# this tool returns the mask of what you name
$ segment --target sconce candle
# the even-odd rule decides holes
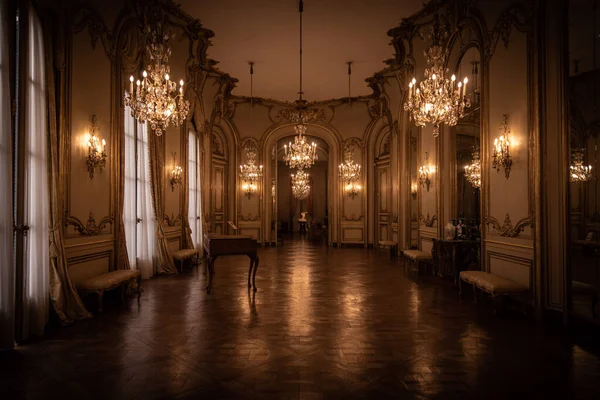
[[[101,173],[106,165],[106,155],[105,150],[106,142],[104,139],[100,139],[98,135],[97,119],[96,115],[92,115],[91,120],[92,124],[88,144],[88,155],[86,159],[86,165],[89,173],[90,179],[93,179],[96,167]]]
[[[180,185],[182,182],[182,167],[176,165],[176,152],[172,152],[173,157],[173,161],[172,165],[170,182],[172,187],[173,192],[176,185]]]
[[[492,166],[498,173],[502,167],[504,170],[506,179],[509,179],[512,163],[510,152],[510,144],[509,137],[510,131],[508,128],[507,119],[507,115],[503,114],[503,121],[500,127],[501,135],[494,140],[493,152],[493,162]]]

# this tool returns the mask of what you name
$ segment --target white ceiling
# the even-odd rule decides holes
[[[310,101],[337,98],[348,96],[347,61],[353,61],[351,89],[351,96],[366,95],[371,93],[364,80],[385,67],[384,60],[392,58],[394,51],[386,31],[398,25],[402,19],[409,16],[422,8],[424,0],[305,0],[303,20],[303,84],[304,98]],[[233,94],[250,96],[249,60],[255,62],[253,81],[253,96],[291,101],[298,99],[299,83],[299,23],[298,0],[178,0],[185,11],[201,21],[203,26],[214,31],[213,45],[208,51],[208,57],[220,62],[217,68],[240,80]]]

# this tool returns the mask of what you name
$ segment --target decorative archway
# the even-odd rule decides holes
[[[324,141],[329,146],[328,172],[329,176],[327,192],[329,201],[328,208],[329,221],[328,234],[328,244],[338,246],[340,241],[340,211],[341,191],[338,174],[336,173],[338,165],[341,161],[342,140],[339,132],[329,125],[307,123],[307,135],[316,137]],[[262,162],[265,167],[263,173],[263,182],[271,182],[275,172],[271,164],[265,157],[271,156],[273,148],[281,138],[295,135],[293,128],[295,124],[288,123],[274,126],[268,129],[262,136],[260,143]],[[273,215],[270,202],[263,200],[261,207],[263,217],[262,228],[264,243],[276,241],[276,238],[271,238],[271,231],[270,226]],[[269,199],[271,195],[270,185],[261,185],[262,199]]]

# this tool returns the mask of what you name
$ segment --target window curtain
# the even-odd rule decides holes
[[[0,216],[0,350],[9,349],[14,346],[15,277],[13,259],[13,223],[12,214],[13,210],[12,203],[12,158],[11,135],[11,103],[8,60],[8,12],[5,1],[0,1],[0,187],[5,189],[0,191]]]
[[[156,274],[157,270],[155,266],[157,264],[155,228],[156,225],[152,209],[151,182],[148,141],[149,135],[147,124],[137,123],[137,210],[140,220],[137,226],[136,254],[137,258],[137,267],[141,273],[142,279],[147,279]]]
[[[25,144],[25,178],[24,221],[30,227],[24,239],[25,255],[23,277],[23,338],[32,335],[42,335],[48,319],[49,303],[49,242],[48,238],[49,224],[49,195],[47,131],[47,106],[46,101],[43,34],[41,25],[34,9],[30,7],[29,18],[29,36],[26,78],[26,116],[24,146]]]
[[[149,162],[148,157],[148,136],[145,124],[136,123],[135,119],[131,115],[131,107],[126,107],[124,111],[124,161],[123,216],[126,247],[128,258],[127,262],[132,268],[140,271],[142,279],[147,279],[154,275],[155,271],[154,265],[155,253],[154,235],[155,225],[151,206]]]
[[[188,189],[186,192],[186,198],[183,200],[187,202],[188,217],[186,241],[188,239],[188,248],[194,248],[202,250],[202,236],[201,199],[200,159],[199,142],[196,132],[190,130],[188,137],[188,169]]]
[[[157,272],[160,274],[175,274],[177,271],[171,255],[169,253],[163,228],[162,223],[164,215],[163,210],[163,198],[165,173],[164,154],[165,140],[164,135],[158,136],[152,132],[148,132],[149,140],[150,179],[153,210],[156,224],[156,244]]]
[[[47,101],[49,161],[48,165],[49,169],[48,177],[49,187],[49,249],[50,253],[49,286],[51,303],[61,325],[68,325],[75,321],[92,317],[83,304],[74,285],[70,279],[67,267],[63,241],[64,195],[61,182],[61,164],[60,160],[61,148],[66,149],[70,144],[65,139],[65,135],[60,135],[58,119],[54,71],[54,47],[52,41],[52,35],[44,35],[46,88],[47,94]],[[50,23],[45,23],[44,27],[47,32],[51,31]]]

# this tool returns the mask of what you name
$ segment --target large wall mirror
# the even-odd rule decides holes
[[[598,290],[600,286],[600,184],[598,180],[600,133],[600,72],[598,60],[600,53],[600,13],[595,6],[595,0],[569,1],[569,73],[568,80],[570,144],[571,149],[569,194],[570,212],[570,267],[569,272],[571,284],[570,297],[570,313],[578,319],[599,323]]]

